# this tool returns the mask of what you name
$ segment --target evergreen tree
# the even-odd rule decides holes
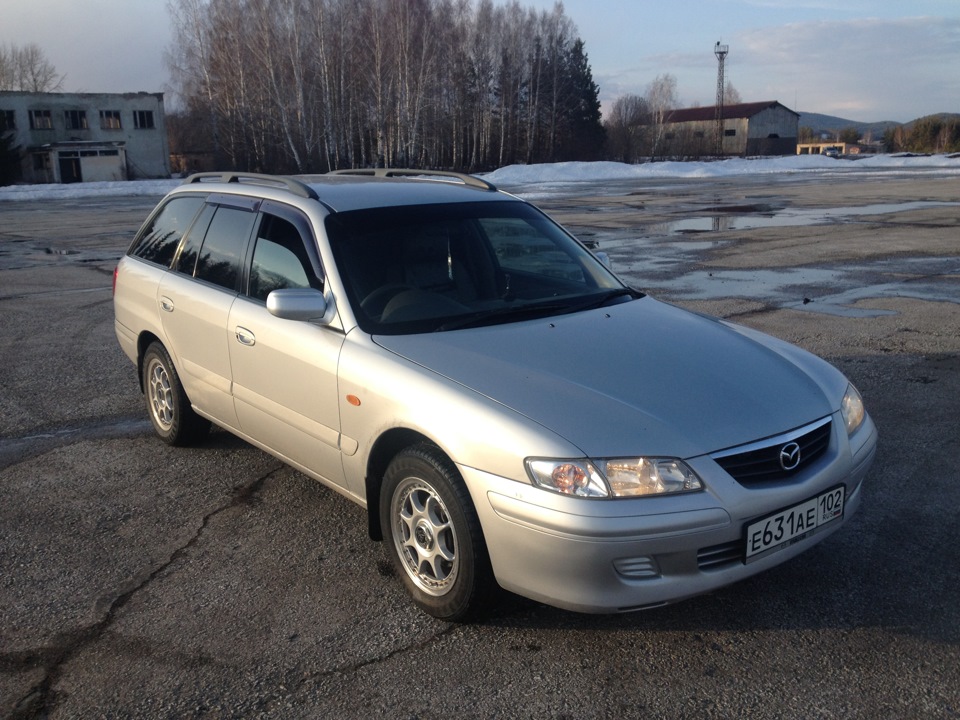
[[[566,160],[595,160],[603,157],[606,133],[601,121],[601,105],[599,99],[599,88],[593,80],[592,73],[582,39],[577,39],[570,52],[567,62],[567,79],[569,104],[566,111],[569,135],[562,154]]]

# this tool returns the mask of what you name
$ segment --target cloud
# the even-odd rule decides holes
[[[868,19],[837,22],[808,22],[739,32],[730,44],[737,50],[728,59],[729,77],[745,97],[760,94],[791,104],[794,96],[803,110],[842,115],[855,119],[874,120],[889,119],[906,120],[936,112],[960,111],[960,76],[952,69],[960,66],[960,19],[923,17],[888,20]]]

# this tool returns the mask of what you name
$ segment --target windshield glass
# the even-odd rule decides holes
[[[523,202],[505,201],[382,208],[333,214],[327,218],[326,227],[339,270],[361,328],[370,333],[393,334],[425,332],[515,321],[571,312],[607,302],[619,302],[634,297],[596,257],[537,209]]]

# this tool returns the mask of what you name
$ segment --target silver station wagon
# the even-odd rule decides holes
[[[160,202],[136,236],[115,275],[116,334],[124,351],[136,365],[149,414],[158,436],[173,446],[197,443],[213,422],[366,507],[371,537],[384,543],[414,603],[435,617],[459,621],[489,608],[498,587],[557,607],[584,612],[622,612],[659,606],[725,586],[791,559],[841,527],[860,506],[862,483],[875,454],[877,432],[855,388],[832,366],[805,351],[761,333],[665,304],[625,285],[598,257],[535,207],[472,176],[384,170],[298,179],[227,173],[192,176]]]

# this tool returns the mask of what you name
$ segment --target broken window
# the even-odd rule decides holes
[[[31,130],[48,130],[53,129],[51,110],[29,110],[29,121]]]
[[[116,110],[101,110],[99,114],[100,116],[100,125],[101,129],[114,130],[122,129],[120,111]]]
[[[154,129],[154,117],[152,111],[144,110],[134,111],[134,127],[137,129]]]
[[[88,129],[86,113],[84,110],[65,110],[65,122],[67,130],[84,130]]]

